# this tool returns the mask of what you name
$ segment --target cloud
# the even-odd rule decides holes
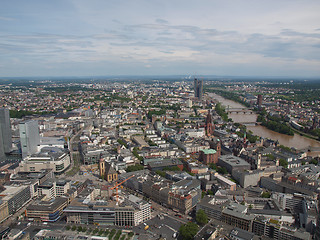
[[[0,16],[0,21],[12,21],[16,19],[10,17],[6,17]]]
[[[179,71],[197,69],[212,74],[223,71],[229,72],[240,68],[249,71],[250,67],[261,70],[268,65],[274,68],[284,66],[293,66],[298,63],[310,70],[308,63],[314,68],[313,72],[320,73],[315,66],[317,62],[320,66],[320,37],[318,25],[319,16],[318,12],[319,4],[314,1],[309,6],[305,6],[295,0],[283,3],[273,0],[259,4],[253,1],[243,1],[242,5],[216,1],[205,1],[201,4],[193,1],[171,2],[139,0],[134,3],[127,1],[123,5],[113,1],[102,2],[97,0],[89,2],[80,1],[70,1],[60,14],[59,9],[63,7],[63,2],[58,6],[48,5],[54,7],[53,11],[33,12],[33,5],[29,6],[27,12],[23,6],[18,6],[16,15],[16,8],[11,5],[11,15],[8,7],[0,10],[0,14],[7,17],[0,17],[0,21],[8,21],[0,26],[0,64],[9,68],[11,63],[17,65],[16,59],[34,66],[49,66],[53,69],[69,66],[74,68],[103,70],[104,65],[112,66],[111,70],[132,71],[134,67],[164,72],[164,68]],[[5,73],[1,69],[0,76]]]

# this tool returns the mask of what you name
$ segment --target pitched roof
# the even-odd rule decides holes
[[[112,174],[116,174],[117,173],[113,167],[112,168],[111,164],[107,163],[105,165],[105,171],[106,175]]]

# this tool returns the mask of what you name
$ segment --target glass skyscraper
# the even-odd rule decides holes
[[[203,93],[203,80],[198,80],[196,77],[194,80],[194,94],[195,94],[194,96],[200,100],[202,99]]]
[[[35,153],[38,151],[38,146],[40,143],[40,137],[39,133],[38,122],[34,120],[28,120],[30,121],[26,121],[19,124],[19,129],[21,146],[22,156],[23,160],[26,157]]]
[[[0,108],[0,158],[3,158],[5,153],[10,153],[12,146],[12,138],[11,127],[9,110],[5,108]]]

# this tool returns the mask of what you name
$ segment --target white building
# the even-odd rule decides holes
[[[23,172],[40,172],[40,170],[45,169],[51,169],[56,173],[61,173],[65,171],[70,165],[70,156],[60,148],[47,148],[47,147],[42,149],[40,153],[29,156],[25,158],[24,159],[19,165],[20,171]]]

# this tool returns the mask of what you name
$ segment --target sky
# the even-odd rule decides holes
[[[97,76],[120,75],[197,75],[238,76],[273,76],[320,77],[320,0],[314,0],[153,0],[5,0],[0,0],[0,77],[49,76]]]

